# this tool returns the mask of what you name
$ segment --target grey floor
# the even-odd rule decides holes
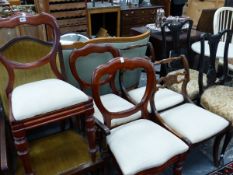
[[[212,141],[209,141],[202,144],[201,144],[190,151],[184,165],[183,170],[183,175],[205,175],[217,169],[218,168],[213,165],[212,156]],[[228,147],[228,148],[224,157],[224,164],[225,164],[233,160],[233,151],[232,147],[233,143],[232,141],[231,143]],[[172,172],[170,168],[169,170],[167,170],[163,173],[160,175],[172,175]]]

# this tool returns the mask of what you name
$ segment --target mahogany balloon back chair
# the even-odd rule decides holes
[[[9,18],[0,20],[0,28],[8,28],[13,29],[23,25],[30,25],[35,26],[42,25],[46,25],[52,33],[53,39],[46,41],[42,41],[29,36],[17,37],[5,44],[0,50],[0,62],[6,70],[8,81],[6,85],[5,93],[8,103],[8,113],[9,121],[17,153],[22,162],[24,169],[26,175],[32,174],[36,173],[34,172],[30,162],[29,151],[29,147],[26,135],[29,130],[45,125],[63,120],[70,117],[80,115],[86,115],[87,127],[90,128],[87,133],[89,141],[91,155],[94,162],[95,158],[95,154],[96,150],[95,145],[95,138],[94,121],[92,117],[94,111],[92,99],[80,90],[65,82],[62,74],[61,74],[56,61],[60,46],[59,44],[60,34],[57,23],[54,17],[46,13],[42,13],[37,15],[20,14]],[[42,74],[45,76],[36,80],[33,79],[38,75],[29,71],[42,67],[47,64],[54,76],[51,79],[50,74]],[[33,59],[29,60],[24,59],[30,54]],[[22,73],[25,71],[27,71],[23,78]],[[18,76],[22,78],[21,80],[18,80]],[[18,54],[15,54],[17,48]]]
[[[161,172],[170,165],[174,165],[173,175],[181,175],[183,162],[188,149],[187,145],[172,134],[151,120],[150,116],[147,110],[147,106],[155,90],[155,72],[152,63],[144,58],[140,57],[128,58],[118,57],[106,63],[97,67],[93,74],[92,81],[92,92],[96,107],[99,111],[98,115],[99,119],[101,116],[101,123],[105,131],[105,135],[108,147],[112,154],[122,174],[132,174],[143,175]],[[139,68],[145,71],[147,79],[145,91],[138,103],[134,105],[118,96],[113,96],[111,93],[104,96],[100,94],[100,88],[103,84],[103,79],[106,83],[119,72],[117,71],[138,69]],[[127,77],[125,77],[125,81],[127,81]]]
[[[186,87],[189,81],[189,68],[187,60],[183,55],[179,57],[173,57],[161,60],[162,61],[156,61],[155,64],[168,64],[174,61],[180,61],[184,68],[183,71],[178,72],[174,72],[158,79],[158,83],[156,86],[158,89],[155,94],[150,103],[147,107],[153,118],[158,122],[175,134],[184,141],[191,147],[197,144],[213,137],[216,138],[214,146],[213,156],[215,164],[218,164],[220,159],[218,153],[220,142],[224,136],[228,133],[230,126],[230,122],[217,115],[206,110],[192,103],[189,97],[188,98]],[[130,91],[129,90],[127,95],[132,103],[137,104],[142,97],[145,91],[145,87],[141,87]],[[175,83],[181,83],[181,94],[168,89],[168,87]],[[225,149],[225,145],[222,152],[223,156]]]

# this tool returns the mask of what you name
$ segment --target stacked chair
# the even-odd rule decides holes
[[[92,99],[80,90],[64,81],[64,78],[59,69],[57,63],[57,57],[59,54],[59,47],[60,33],[55,18],[45,12],[34,16],[24,14],[15,16],[8,19],[4,19],[0,20],[0,28],[15,28],[21,25],[31,25],[36,26],[41,25],[45,25],[49,28],[53,35],[53,39],[50,41],[43,41],[27,36],[20,36],[15,38],[4,45],[0,50],[1,53],[0,58],[2,69],[6,71],[7,75],[2,74],[1,78],[7,82],[5,89],[2,93],[4,106],[9,110],[6,111],[17,154],[21,161],[24,170],[24,174],[30,175],[36,173],[32,167],[29,154],[30,150],[26,135],[33,129],[48,125],[48,124],[60,122],[72,117],[77,117],[81,115],[86,117],[87,135],[89,142],[89,148],[91,155],[91,159],[94,163],[96,159],[95,156],[96,151],[95,140],[95,126],[93,116],[94,111]],[[44,67],[46,64],[52,73],[50,74],[45,71],[47,69],[42,69],[42,74],[31,70],[37,70]],[[6,152],[5,142],[1,140],[1,156],[5,154]],[[1,165],[5,163],[1,158]],[[49,77],[53,73],[53,78]],[[39,77],[39,75],[44,75],[44,77]],[[23,74],[24,70],[27,73]],[[47,168],[46,172],[50,170]]]
[[[215,164],[218,165],[220,160],[219,161],[218,149],[219,151],[220,142],[224,135],[228,134],[230,127],[230,122],[217,115],[206,110],[193,104],[190,98],[188,97],[186,89],[189,79],[189,70],[188,63],[185,56],[178,57],[165,59],[155,63],[158,64],[169,64],[173,61],[177,61],[180,60],[184,67],[183,72],[179,72],[171,74],[169,74],[165,77],[161,77],[157,86],[159,89],[155,95],[151,102],[148,106],[148,110],[151,114],[160,123],[165,127],[187,143],[190,147],[211,138],[216,136],[214,145],[213,158]],[[133,103],[137,104],[143,95],[144,90],[145,92],[145,87],[141,87],[130,91],[124,91],[132,102]],[[179,98],[177,98],[179,94],[175,95],[175,91],[172,96],[170,91],[166,88],[170,86],[175,83],[182,83],[182,103]],[[225,149],[226,145],[225,144],[222,154],[224,154]]]
[[[213,148],[213,158],[215,165],[219,165],[231,137],[231,108],[227,106],[215,108],[220,105],[219,98],[227,98],[233,91],[231,87],[221,86],[228,78],[227,54],[224,55],[223,69],[215,70],[216,46],[222,36],[227,34],[225,54],[228,50],[228,45],[231,39],[231,31],[225,31],[213,36],[204,36],[201,42],[200,72],[189,70],[189,65],[185,56],[165,58],[169,52],[164,53],[164,59],[160,61],[155,61],[153,49],[149,41],[149,32],[139,36],[107,39],[106,38],[89,40],[78,44],[81,48],[63,52],[64,59],[60,50],[60,34],[55,18],[48,14],[43,13],[35,16],[27,15],[21,15],[13,17],[8,20],[0,20],[0,28],[15,28],[21,25],[46,25],[53,34],[51,41],[42,41],[28,36],[18,37],[5,44],[0,50],[0,62],[7,75],[2,78],[7,81],[5,90],[1,92],[4,106],[7,110],[7,114],[11,132],[18,157],[20,158],[24,169],[24,174],[30,175],[36,173],[31,164],[29,153],[29,144],[25,135],[30,131],[52,123],[62,122],[73,117],[85,117],[91,164],[87,164],[61,174],[81,174],[89,171],[88,166],[97,165],[96,156],[97,149],[96,139],[99,145],[100,155],[103,160],[110,155],[113,159],[121,173],[126,175],[133,174],[142,175],[158,173],[173,164],[173,175],[181,175],[184,161],[190,148],[200,143],[215,137]],[[178,35],[184,25],[188,24],[188,42],[193,21],[187,20],[174,26],[165,23],[162,28],[162,37],[166,39],[166,28],[170,29],[177,44],[179,40]],[[5,138],[5,119],[0,114],[1,158],[1,170],[7,169],[7,154]],[[200,103],[205,109],[194,104],[190,98],[190,93],[188,85],[190,80],[190,75],[194,71],[198,94],[200,98]],[[154,65],[163,67],[167,70],[174,64],[181,65],[181,70],[168,72],[156,80]],[[44,66],[52,72],[45,73],[43,78],[37,76],[41,73],[36,72],[24,74],[20,71],[38,69],[44,71]],[[210,46],[211,56],[208,60],[204,55],[204,39],[208,39]],[[139,87],[140,73],[145,72],[146,78],[145,86]],[[178,93],[170,89],[174,84],[179,86]],[[221,152],[219,157],[220,142],[226,135]],[[178,45],[173,45],[175,52],[179,54]],[[151,55],[147,58],[146,51],[149,47]],[[168,46],[164,43],[165,51]],[[110,173],[106,170],[105,175]],[[220,93],[223,91],[229,94]]]
[[[148,114],[147,107],[151,96],[154,91],[155,79],[155,75],[153,66],[149,61],[144,58],[129,58],[117,57],[104,64],[97,67],[92,76],[92,81],[90,82],[80,83],[83,89],[91,89],[95,104],[95,111],[94,115],[98,126],[101,130],[102,136],[102,142],[106,139],[108,147],[117,163],[122,174],[148,174],[160,172],[170,165],[175,163],[174,170],[174,174],[181,174],[182,167],[188,147],[186,144],[166,130],[151,120]],[[144,69],[147,75],[147,84],[145,93],[139,103],[135,105],[122,98],[116,88],[117,84],[116,77],[119,73],[120,70],[127,70],[140,69]],[[104,56],[92,57],[101,51],[103,53],[110,52],[111,46],[88,45],[83,48],[76,50],[71,54],[70,61],[71,70],[77,81],[81,82],[80,80],[84,81],[75,66],[75,62],[79,63],[90,62],[88,59],[95,59],[95,61],[103,62],[105,58]],[[104,94],[100,87],[107,85],[108,83],[111,90]],[[116,52],[112,47],[112,56]],[[85,58],[89,53],[91,56]],[[160,141],[158,143],[156,138]]]

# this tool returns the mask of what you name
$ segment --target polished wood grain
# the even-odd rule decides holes
[[[160,88],[167,88],[172,84],[179,82],[182,82],[182,89],[181,94],[183,95],[184,99],[184,103],[193,103],[192,101],[187,94],[187,85],[189,81],[190,77],[189,76],[189,65],[187,60],[185,56],[181,55],[180,57],[173,57],[161,60],[162,61],[158,61],[154,64],[160,65],[158,64],[169,64],[173,62],[174,61],[180,60],[184,69],[182,73],[168,74],[165,76],[160,78],[158,81],[161,85],[157,86]],[[229,121],[229,123],[225,128],[218,132],[214,135],[210,137],[206,138],[198,143],[192,144],[190,140],[177,132],[176,130],[166,124],[166,122],[161,118],[159,113],[156,109],[154,100],[151,101],[152,111],[153,115],[157,116],[157,121],[188,144],[191,148],[212,138],[216,138],[215,139],[213,147],[213,159],[215,166],[219,165],[220,162],[223,157],[219,157],[219,153],[220,145],[221,141],[225,135],[226,135],[228,139],[230,138],[229,133],[231,124]],[[221,155],[222,154],[223,155],[227,146],[229,142],[229,140],[226,140],[222,149]]]
[[[136,58],[129,58],[131,59],[119,57],[115,58],[107,63],[98,67],[93,74],[92,85],[93,83],[92,93],[93,91],[93,97],[98,108],[101,112],[104,118],[104,123],[106,127],[111,128],[111,120],[113,119],[126,117],[131,115],[141,110],[141,118],[147,119],[151,119],[149,114],[147,110],[147,106],[150,100],[153,96],[156,91],[154,88],[156,83],[155,74],[153,64],[149,61],[144,58],[134,57]],[[106,76],[115,75],[117,71],[122,70],[132,70],[137,68],[144,69],[147,76],[146,90],[140,102],[133,107],[129,109],[123,111],[115,112],[111,112],[106,109],[102,103],[100,97],[100,93],[101,79]],[[143,171],[137,173],[137,175],[145,175],[158,173],[162,171],[170,165],[175,164],[173,171],[173,175],[181,175],[183,162],[186,156],[186,153],[178,155],[173,157],[164,164],[157,167],[153,167]]]

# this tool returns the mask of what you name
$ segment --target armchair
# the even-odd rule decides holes
[[[24,168],[24,174],[30,175],[35,173],[31,165],[29,153],[29,145],[26,136],[29,131],[36,128],[53,123],[64,120],[73,116],[85,115],[88,129],[87,133],[89,141],[91,157],[93,162],[95,161],[95,155],[96,151],[95,142],[95,136],[94,121],[92,117],[94,111],[92,99],[78,89],[65,82],[63,77],[57,65],[57,55],[59,52],[60,44],[59,46],[60,33],[55,18],[50,15],[42,12],[41,14],[33,16],[34,15],[20,14],[7,19],[0,20],[0,28],[14,28],[20,25],[31,25],[36,26],[41,25],[45,25],[50,28],[53,35],[53,40],[49,41],[43,41],[27,36],[20,36],[10,41],[1,48],[0,62],[7,74],[7,76],[3,77],[7,82],[5,90],[3,94],[5,98],[4,102],[8,110],[7,114],[11,129],[17,154],[21,161]],[[49,73],[44,73],[44,78],[38,78],[38,72],[31,72],[31,70],[37,70],[45,66],[46,64],[55,78],[51,78]],[[30,57],[29,54],[31,50],[34,54]],[[34,53],[31,49],[35,49]],[[17,55],[15,53],[17,48]]]
[[[184,141],[191,147],[199,143],[216,136],[216,137],[213,149],[214,149],[213,153],[214,163],[217,165],[219,162],[219,158],[218,153],[220,141],[222,140],[223,136],[227,134],[230,126],[230,122],[215,114],[201,108],[192,103],[190,99],[187,94],[186,87],[188,83],[189,79],[189,69],[187,59],[183,56],[178,57],[173,57],[156,62],[155,64],[169,64],[173,61],[180,61],[184,67],[183,72],[173,72],[164,77],[161,77],[158,82],[157,86],[159,89],[155,94],[150,103],[147,107],[150,112],[152,117],[165,127],[175,134]],[[128,92],[128,95],[133,99],[135,104],[140,100],[145,89],[142,88],[133,90]],[[182,95],[167,89],[170,86],[175,83],[182,83]],[[221,158],[224,153],[225,147],[222,149]]]
[[[98,67],[93,74],[92,83],[92,93],[96,106],[100,112],[98,115],[102,118],[102,124],[111,130],[109,132],[106,136],[107,144],[117,163],[122,174],[135,174],[140,175],[157,173],[162,171],[170,165],[174,164],[173,175],[181,175],[182,170],[182,166],[188,147],[186,144],[157,124],[150,120],[147,109],[147,106],[155,88],[155,72],[152,64],[146,59],[137,57],[128,59],[129,58],[118,57],[105,64]],[[100,95],[100,87],[102,85],[103,80],[110,80],[119,70],[130,70],[137,69],[139,68],[145,70],[147,77],[146,90],[139,102],[135,105],[132,104],[116,96],[113,102],[113,95],[107,94],[112,97],[107,99]],[[121,120],[125,122],[116,122]],[[130,122],[127,118],[131,118]],[[113,125],[117,123],[117,125]]]
[[[187,56],[191,57],[190,39],[190,35],[193,23],[192,20],[186,20],[182,22],[172,23],[166,23],[162,26],[161,31],[162,29],[162,34],[164,49],[164,58],[166,58],[170,57],[172,52],[176,55],[174,56],[179,56],[181,53],[181,48],[184,47],[182,44],[185,45]],[[189,74],[190,72],[190,81],[188,82],[187,89],[188,96],[192,99],[197,99],[199,94],[198,89],[199,91],[198,84],[198,71],[194,69],[190,69]],[[166,73],[170,72],[166,69],[170,69],[173,70],[178,73],[182,73],[184,69],[180,69],[182,65],[177,64],[177,62],[175,62],[171,64],[173,65],[161,65],[165,70]],[[168,88],[176,92],[177,92],[181,93],[182,89],[182,83],[175,83],[177,84],[173,84],[169,87]],[[167,43],[167,34],[166,29],[169,29],[171,33],[171,37],[172,43],[171,41],[170,47]],[[183,28],[188,25],[187,32],[185,38],[180,37],[182,33]],[[189,58],[189,61],[190,65],[192,65],[193,60],[190,60],[192,58]],[[167,75],[165,74],[167,73],[163,74],[161,75]],[[183,41],[181,40],[185,40],[185,42]]]

